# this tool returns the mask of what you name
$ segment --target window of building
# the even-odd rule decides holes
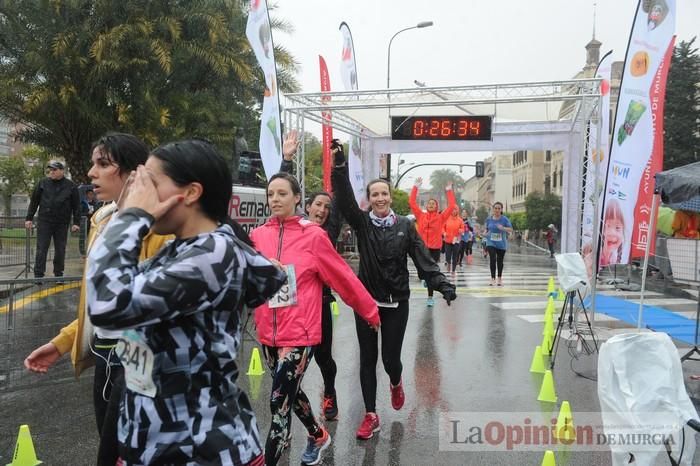
[[[563,168],[561,168],[559,174],[559,182],[560,186],[563,186]]]
[[[545,161],[547,162],[551,162],[551,151],[549,150],[547,150],[545,154]]]
[[[557,188],[557,172],[555,168],[555,172],[554,170],[552,178],[553,182],[553,188]]]

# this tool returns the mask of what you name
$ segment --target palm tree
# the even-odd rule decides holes
[[[466,181],[455,171],[451,169],[439,169],[432,172],[430,176],[430,184],[435,192],[443,192],[448,183],[452,182],[455,190],[463,189]]]
[[[263,80],[245,36],[245,12],[237,0],[207,0],[188,2],[174,0],[120,1],[97,0],[92,2],[48,2],[14,2],[0,2],[0,114],[25,126],[18,135],[22,140],[35,143],[66,159],[74,179],[85,181],[91,143],[106,131],[115,130],[134,133],[151,145],[178,138],[202,136],[221,144],[232,144],[234,126],[258,119],[257,108],[263,94]],[[292,78],[298,64],[283,47],[277,46],[276,56],[280,70],[280,88],[286,91],[296,90],[299,84]],[[273,20],[273,26],[290,30],[289,24]]]

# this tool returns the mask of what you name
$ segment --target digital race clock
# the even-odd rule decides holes
[[[391,139],[396,140],[492,140],[492,116],[412,116],[408,117],[392,116],[392,127]]]

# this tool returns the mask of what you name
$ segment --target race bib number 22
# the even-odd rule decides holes
[[[295,271],[294,265],[287,265],[286,267],[287,281],[268,302],[268,306],[271,308],[277,308],[289,306],[297,304],[297,291]]]

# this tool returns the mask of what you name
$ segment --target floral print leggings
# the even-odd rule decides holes
[[[311,346],[303,347],[272,347],[263,345],[263,354],[273,379],[270,401],[271,417],[271,425],[265,447],[265,461],[268,466],[276,465],[287,443],[291,421],[290,405],[297,416],[307,429],[310,434],[316,433],[319,427],[314,417],[308,397],[301,389],[301,382],[311,360],[315,347]]]

